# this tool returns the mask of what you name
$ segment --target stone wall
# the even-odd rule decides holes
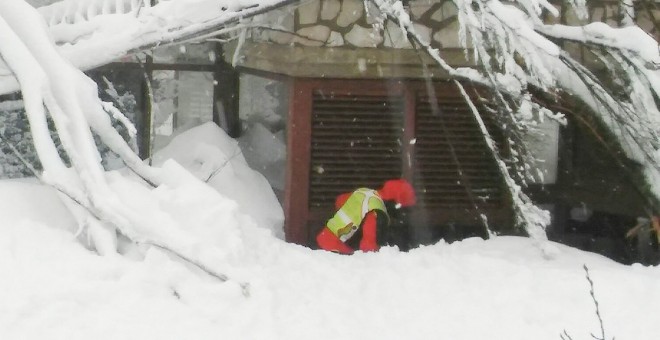
[[[280,11],[277,15],[283,15],[287,18],[280,18],[281,30],[269,32],[262,37],[269,41],[281,44],[293,44],[305,46],[349,47],[372,48],[385,47],[410,49],[412,47],[398,26],[391,22],[386,22],[383,28],[374,28],[375,18],[380,16],[379,10],[374,6],[370,4],[365,8],[363,0],[320,0],[305,3],[294,11]],[[417,31],[423,39],[438,48],[455,48],[460,47],[456,34],[458,26],[455,6],[450,0],[418,0],[409,2],[410,12]],[[296,32],[291,34],[285,31]]]
[[[307,2],[295,9],[284,9],[271,14],[272,22],[280,26],[279,30],[270,31],[260,35],[259,40],[288,45],[337,47],[341,46],[367,48],[391,47],[409,49],[413,47],[394,22],[386,22],[383,28],[375,28],[373,24],[380,14],[377,8],[370,4],[365,8],[363,0],[318,0]],[[458,26],[455,4],[450,0],[410,0],[408,8],[418,34],[435,48],[458,48],[462,47],[458,40]],[[545,20],[549,23],[563,23],[569,25],[582,25],[589,22],[601,21],[615,27],[619,26],[623,14],[618,0],[588,0],[589,8],[586,16],[576,14],[571,6],[562,6],[559,0],[556,6],[560,13],[559,17],[548,16]],[[636,17],[635,22],[646,31],[658,38],[659,34],[653,22],[653,18],[660,18],[660,9],[646,10],[647,3],[643,1],[634,1]]]
[[[424,54],[416,51],[396,24],[387,21],[381,26],[374,27],[375,19],[381,15],[375,6],[365,6],[363,0],[316,0],[305,2],[302,6],[278,9],[261,17],[261,24],[269,29],[252,30],[251,39],[241,46],[240,58],[232,59],[235,43],[229,43],[225,57],[229,61],[246,68],[298,77],[372,78],[387,78],[391,77],[416,78],[429,76],[441,78],[446,76],[446,72]],[[474,67],[475,59],[470,57],[471,50],[467,51],[467,57],[458,38],[458,21],[456,8],[452,0],[410,0],[408,4],[408,9],[418,34],[436,48],[440,49],[443,58],[454,67]],[[564,4],[563,0],[553,0],[560,14],[557,18],[549,15],[545,19],[547,23],[561,23],[569,25],[581,25],[594,21],[601,21],[616,27],[620,22],[621,12],[618,1],[588,0],[589,8],[585,16],[577,15],[571,7]],[[652,19],[660,17],[658,10],[650,12],[643,10],[645,2],[634,0],[637,16],[635,20],[644,29],[658,38],[658,34]],[[563,47],[576,58],[596,65],[597,58],[579,44],[566,42]],[[426,68],[420,66],[419,58],[423,58]]]

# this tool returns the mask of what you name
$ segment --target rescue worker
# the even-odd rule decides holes
[[[355,248],[365,252],[379,250],[380,245],[384,243],[385,232],[391,222],[391,217],[400,209],[412,206],[416,203],[416,199],[413,187],[405,179],[393,179],[385,182],[382,188],[378,190],[366,188],[360,188],[350,193],[346,193],[338,196],[335,203],[336,212],[333,217],[328,220],[316,238],[318,246],[322,249],[343,254],[352,254]]]

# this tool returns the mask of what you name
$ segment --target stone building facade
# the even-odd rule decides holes
[[[287,145],[287,161],[282,195],[287,221],[286,228],[288,240],[313,246],[313,236],[332,209],[330,197],[355,184],[338,172],[333,174],[332,162],[348,163],[355,172],[347,176],[355,181],[375,186],[383,176],[401,175],[414,181],[418,191],[427,195],[429,209],[443,213],[420,212],[412,235],[415,244],[447,235],[447,230],[468,230],[479,234],[476,217],[479,210],[485,211],[495,227],[511,223],[506,200],[488,200],[502,194],[486,182],[498,177],[487,164],[475,165],[474,188],[468,189],[459,177],[429,175],[432,167],[445,167],[455,173],[456,165],[442,157],[449,145],[434,144],[433,139],[445,138],[437,127],[440,121],[427,115],[422,107],[429,88],[422,84],[431,79],[445,109],[458,112],[466,109],[457,100],[458,95],[442,84],[447,75],[422,51],[417,50],[393,21],[379,22],[380,10],[360,0],[322,0],[305,2],[301,6],[276,9],[255,21],[270,28],[251,28],[245,40],[227,45],[226,61],[236,66],[241,81],[241,117],[256,116],[264,110],[281,117],[280,124],[269,125],[275,135],[283,136],[282,142]],[[579,128],[561,128],[554,123],[544,127],[548,139],[533,146],[545,159],[542,169],[548,176],[537,184],[544,188],[539,201],[556,215],[556,220],[564,220],[555,228],[561,234],[573,217],[572,211],[580,202],[589,202],[590,210],[633,216],[639,213],[639,199],[612,166],[610,161],[599,161],[600,166],[580,168],[603,156]],[[383,120],[402,114],[402,121],[393,120],[387,133],[381,131],[376,133],[369,143],[349,134],[334,138],[350,140],[352,146],[389,148],[393,159],[402,159],[402,166],[395,161],[386,175],[360,168],[360,158],[364,161],[368,155],[351,153],[350,148],[339,142],[325,143],[324,135],[333,133],[323,128],[347,129],[330,122],[345,113],[354,122],[368,120],[349,105],[344,112],[327,113],[334,118],[322,118],[326,108],[380,96],[400,96],[404,101],[382,100]],[[469,49],[459,40],[457,10],[450,0],[412,0],[405,2],[420,39],[430,43],[451,66],[474,66]],[[619,1],[588,1],[588,13],[579,13],[557,1],[558,17],[548,16],[545,22],[571,25],[600,21],[616,27],[628,24]],[[647,8],[646,2],[634,1],[636,24],[658,38],[657,9]],[[484,208],[476,208],[457,192],[467,190],[489,194],[483,195]],[[249,98],[255,89],[270,88],[268,108]],[[589,61],[590,55],[576,44],[565,43],[565,48],[577,58]],[[404,147],[385,147],[387,140],[373,141],[380,132]],[[475,153],[458,162],[468,164],[474,159],[489,159],[485,153]],[[604,181],[616,189],[611,192],[592,190]],[[456,140],[460,148],[477,140]],[[625,197],[627,204],[611,204],[617,197]],[[578,176],[566,173],[567,166],[577,170]],[[455,195],[455,202],[440,199],[439,197]],[[567,158],[583,159],[571,165]],[[423,125],[430,127],[431,135],[425,134]],[[456,126],[457,131],[474,127]],[[461,184],[451,188],[449,181]],[[582,175],[598,173],[603,177]],[[364,170],[365,176],[355,174]]]

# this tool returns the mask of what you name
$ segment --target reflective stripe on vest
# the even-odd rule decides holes
[[[360,226],[367,213],[373,210],[377,210],[384,211],[386,216],[388,214],[383,201],[375,190],[365,188],[361,188],[354,191],[330,220],[326,224],[330,231],[342,241],[350,239]]]

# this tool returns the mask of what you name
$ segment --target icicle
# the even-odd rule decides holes
[[[232,67],[236,67],[237,64],[240,58],[241,49],[246,39],[247,29],[245,28],[241,30],[236,48],[232,58]]]

